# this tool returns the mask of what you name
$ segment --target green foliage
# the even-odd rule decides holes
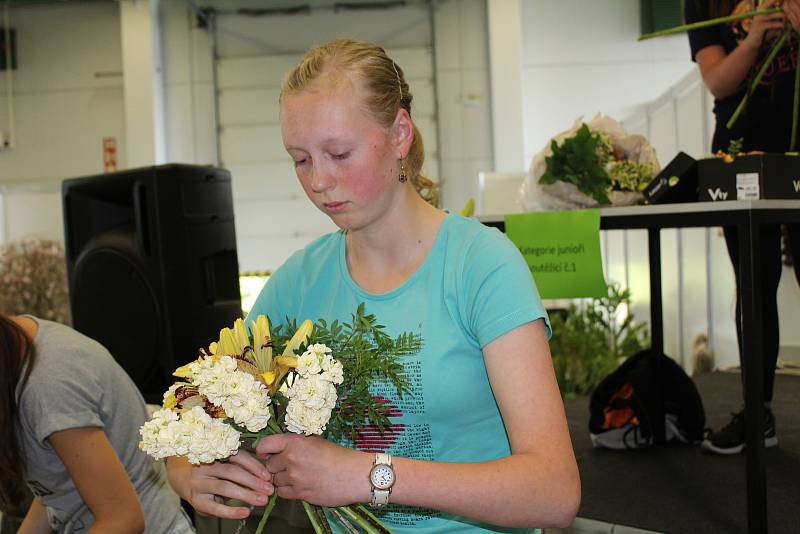
[[[649,346],[649,336],[646,325],[636,323],[632,314],[628,312],[631,297],[629,289],[622,290],[618,284],[610,284],[608,288],[608,296],[591,300],[580,305],[570,304],[565,317],[554,313],[550,319],[553,333],[550,343],[554,366],[562,395],[566,398],[587,394],[625,359]]]
[[[730,140],[727,152],[730,155],[735,157],[736,156],[743,152],[744,138],[738,138],[736,139],[732,139]]]
[[[541,184],[552,184],[559,180],[574,184],[580,191],[596,200],[602,204],[609,204],[610,200],[607,193],[611,188],[612,182],[601,161],[603,148],[602,140],[590,132],[588,127],[584,122],[575,135],[566,139],[559,146],[555,139],[551,141],[552,155],[545,158],[547,169],[539,180]]]
[[[365,305],[361,303],[349,322],[341,323],[337,320],[329,324],[323,318],[316,322],[308,344],[323,343],[332,349],[332,355],[343,364],[344,382],[338,387],[339,399],[327,427],[326,437],[334,441],[354,441],[358,432],[368,425],[382,432],[389,427],[388,411],[389,407],[370,392],[370,386],[381,383],[389,383],[400,396],[411,391],[400,358],[418,353],[423,343],[420,335],[406,332],[392,339],[385,331],[385,326],[378,324],[375,315],[365,313]],[[297,328],[296,321],[287,319],[286,328],[280,325],[272,335],[273,345],[280,351]],[[302,346],[298,353],[306,349]]]

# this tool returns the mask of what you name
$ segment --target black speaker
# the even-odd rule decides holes
[[[73,327],[103,344],[130,375],[148,401],[160,404],[162,394],[172,381],[171,374],[175,368],[196,358],[199,349],[218,337],[220,328],[231,325],[242,314],[239,288],[238,267],[230,174],[226,170],[203,166],[172,164],[65,180],[62,184],[65,243]]]
[[[697,161],[686,153],[680,151],[670,162],[647,186],[643,192],[647,204],[658,204],[688,202],[694,202],[698,200],[698,184]]]

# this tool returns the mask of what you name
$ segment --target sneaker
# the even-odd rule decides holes
[[[745,435],[744,410],[732,414],[733,418],[731,422],[717,432],[711,432],[709,436],[701,442],[701,447],[705,450],[713,453],[730,455],[741,453],[745,446]],[[778,444],[775,428],[775,422],[773,413],[767,408],[765,411],[765,422],[764,441],[765,447],[772,447]]]

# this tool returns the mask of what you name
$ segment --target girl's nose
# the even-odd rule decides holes
[[[319,166],[315,166],[312,171],[312,175],[310,184],[312,190],[316,193],[321,193],[332,188],[335,184],[335,180],[329,171]]]

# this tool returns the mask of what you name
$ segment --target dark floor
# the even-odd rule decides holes
[[[582,478],[583,498],[579,516],[611,523],[664,532],[678,533],[731,534],[747,532],[746,506],[745,456],[712,456],[701,451],[699,447],[672,445],[637,451],[616,451],[592,448],[588,431],[588,397],[566,402],[567,415]],[[776,379],[775,394],[772,407],[775,414],[779,446],[766,450],[766,472],[768,492],[768,518],[769,532],[775,534],[800,534],[800,377],[779,375]],[[708,427],[717,428],[729,422],[730,414],[741,406],[741,384],[739,374],[715,372],[699,376],[694,380],[703,399]]]

